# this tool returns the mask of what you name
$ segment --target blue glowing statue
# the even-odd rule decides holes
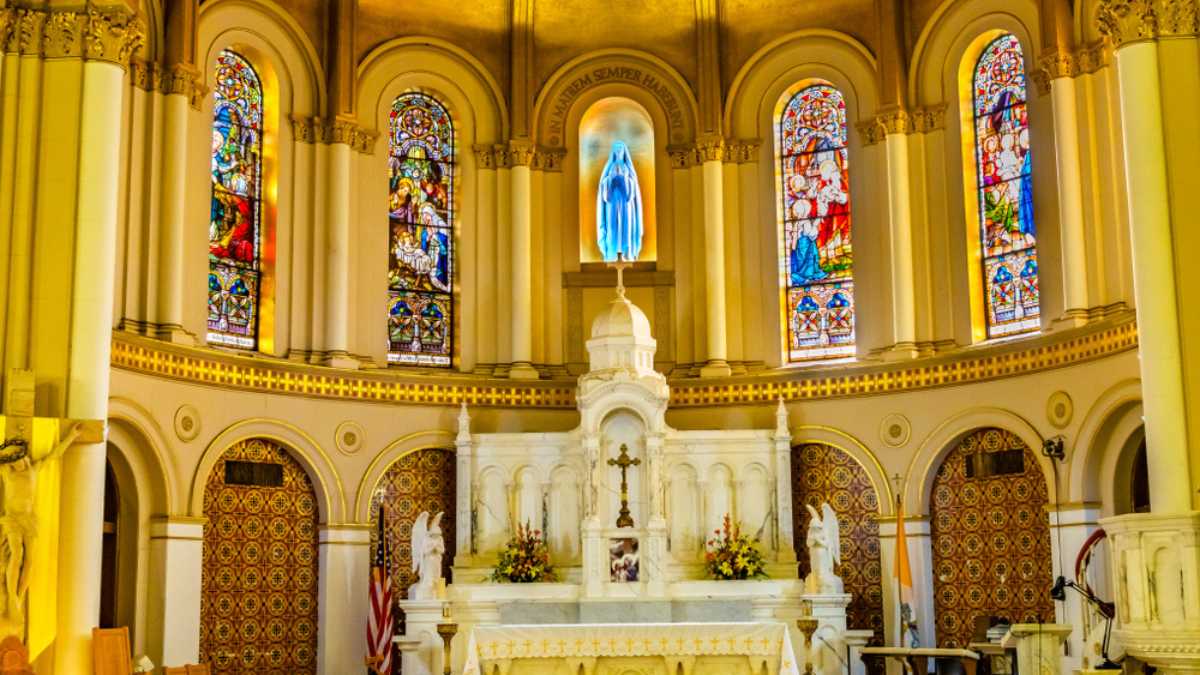
[[[623,142],[615,141],[601,176],[597,194],[597,241],[604,260],[608,262],[616,262],[619,254],[624,260],[633,261],[637,259],[642,245],[643,229],[642,199],[637,176],[629,150]]]

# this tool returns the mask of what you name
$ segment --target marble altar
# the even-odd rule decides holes
[[[456,536],[453,578],[442,601],[402,600],[409,636],[424,636],[405,653],[405,675],[441,672],[441,643],[435,623],[451,615],[462,636],[452,644],[454,672],[514,675],[553,672],[544,656],[496,651],[504,639],[526,651],[546,640],[547,650],[563,635],[589,635],[614,647],[606,651],[564,640],[554,659],[574,659],[568,672],[601,675],[606,672],[677,673],[670,658],[687,673],[731,673],[792,672],[809,664],[822,675],[858,672],[857,661],[846,656],[868,638],[846,628],[846,607],[850,600],[834,576],[807,590],[798,576],[792,507],[789,422],[782,402],[776,409],[774,429],[682,430],[665,423],[670,391],[665,377],[653,369],[656,343],[646,316],[626,298],[619,284],[615,298],[595,321],[587,345],[591,369],[578,380],[579,425],[569,432],[472,433],[470,411],[464,406],[458,418]],[[704,578],[703,559],[706,541],[727,516],[760,541],[770,579],[717,582]],[[543,532],[560,579],[553,583],[507,584],[486,581],[501,550],[519,523]],[[752,633],[766,646],[689,654],[645,645],[646,636],[720,640]],[[811,644],[797,631],[796,620],[806,614],[818,622]],[[624,654],[623,635],[647,653]],[[836,539],[835,520],[816,524]]]

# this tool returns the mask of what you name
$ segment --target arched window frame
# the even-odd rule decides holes
[[[453,359],[455,219],[455,192],[457,185],[456,137],[452,118],[445,104],[433,95],[418,91],[408,91],[394,98],[389,116],[388,165],[389,185],[388,306],[388,363],[404,365],[450,367]],[[422,114],[429,116],[427,130],[415,126]],[[419,190],[418,201],[408,199],[415,191]],[[428,336],[435,331],[436,342]]]
[[[210,157],[211,185],[209,240],[207,342],[248,351],[258,349],[263,278],[262,259],[263,237],[264,93],[263,80],[248,58],[233,49],[225,49],[218,54],[214,73],[213,146]]]
[[[969,114],[962,116],[970,122],[963,130],[970,153],[974,192],[969,203],[973,265],[973,292],[980,300],[974,322],[976,339],[994,339],[1040,330],[1040,299],[1036,234],[1033,205],[1029,118],[1027,104],[1027,75],[1023,50],[1018,37],[1005,31],[981,36],[979,50],[966,56],[970,61]],[[1011,147],[1002,147],[1011,138]]]
[[[851,207],[848,153],[848,129],[845,98],[841,91],[827,81],[811,80],[798,84],[785,93],[775,117],[781,252],[781,307],[785,360],[792,363],[855,356],[856,344]],[[823,120],[813,120],[812,112],[823,112]]]

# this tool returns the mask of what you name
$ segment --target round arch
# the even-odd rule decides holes
[[[823,444],[839,450],[851,458],[864,469],[878,497],[879,516],[893,515],[895,498],[892,488],[881,463],[871,450],[855,437],[848,433],[834,428],[816,425],[802,425],[792,429],[790,445],[794,447],[806,444]]]
[[[178,501],[179,488],[164,449],[169,448],[165,435],[150,412],[134,401],[121,397],[111,397],[109,401],[109,420],[108,441],[127,465],[136,485],[139,502],[144,501],[148,508],[147,515],[171,514],[183,506]]]
[[[328,455],[312,437],[297,427],[282,421],[265,418],[251,418],[234,423],[215,436],[206,447],[197,466],[193,477],[189,499],[189,515],[199,517],[203,515],[204,493],[209,474],[226,450],[241,441],[254,438],[264,438],[280,444],[304,469],[312,481],[318,504],[320,523],[333,524],[343,522],[347,511],[343,486],[340,477]]]
[[[406,456],[418,451],[431,448],[444,449],[455,449],[455,437],[452,432],[441,430],[424,430],[407,434],[388,443],[380,453],[371,461],[357,487],[352,515],[357,522],[370,523],[371,496],[382,478],[393,464]]]
[[[663,115],[667,121],[666,132],[661,137],[669,144],[683,144],[694,140],[697,134],[698,106],[687,82],[676,70],[660,58],[639,50],[615,48],[594,51],[579,56],[565,63],[550,76],[535,100],[531,118],[535,138],[547,147],[562,148],[567,145],[571,111],[579,107],[582,98],[594,88],[608,84],[622,84],[620,88],[609,88],[610,94],[634,98],[652,113]],[[600,96],[590,95],[593,102]]]
[[[913,489],[907,489],[904,494],[905,512],[910,515],[930,515],[930,501],[934,480],[944,458],[968,435],[982,428],[999,428],[1013,433],[1028,447],[1036,459],[1047,486],[1048,499],[1050,503],[1058,502],[1058,495],[1056,491],[1055,468],[1051,460],[1041,453],[1043,437],[1032,424],[1015,413],[1000,408],[980,407],[962,411],[948,418],[926,436],[911,460],[905,474],[904,485]]]
[[[1142,396],[1140,379],[1128,379],[1114,385],[1104,392],[1088,410],[1069,450],[1068,481],[1068,500],[1086,502],[1102,501],[1108,508],[1112,503],[1103,502],[1105,486],[1111,489],[1113,476],[1105,469],[1117,459],[1112,454],[1119,455],[1123,445],[1134,428],[1141,425],[1141,408]]]

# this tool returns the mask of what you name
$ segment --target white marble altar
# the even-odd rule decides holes
[[[469,409],[461,409],[457,439],[456,551],[453,581],[446,589],[447,611],[460,626],[452,657],[454,668],[481,668],[486,675],[553,672],[546,663],[514,664],[509,657],[479,656],[481,642],[520,628],[530,635],[592,630],[615,640],[615,631],[718,635],[732,624],[773,632],[770,673],[813,663],[815,672],[832,675],[850,670],[844,655],[866,639],[846,629],[845,608],[851,597],[840,593],[840,578],[823,579],[824,594],[807,594],[798,573],[793,535],[789,424],[786,410],[779,404],[774,429],[681,430],[665,423],[670,391],[664,376],[653,369],[655,344],[646,316],[619,292],[596,320],[587,343],[591,370],[579,378],[579,425],[569,432],[472,433]],[[714,581],[703,578],[704,542],[728,515],[759,542],[768,562],[766,580]],[[511,584],[486,582],[500,551],[519,523],[544,532],[560,581],[553,583]],[[428,654],[430,672],[440,663],[435,625],[441,618],[432,606],[413,606],[422,621],[407,620],[410,634],[428,636],[412,654]],[[556,659],[574,659],[569,670],[601,675],[625,663],[629,654],[559,653]],[[707,655],[732,660],[694,672],[762,672],[746,653]],[[819,623],[811,646],[797,630],[796,619],[808,610]],[[629,666],[633,672],[656,673],[670,664],[655,651],[650,661]],[[622,505],[622,469],[625,474],[630,525],[617,526]],[[626,571],[636,550],[637,578],[617,579],[612,559]],[[690,673],[698,655],[675,654],[684,670]],[[836,526],[832,520],[821,529],[836,540]]]
[[[719,672],[728,675],[800,675],[787,627],[779,622],[752,622],[748,623],[680,623],[654,624],[522,625],[477,627],[470,633],[463,675],[556,675],[564,663],[568,672],[600,675],[631,672],[659,675],[676,675],[681,668],[684,675]]]

